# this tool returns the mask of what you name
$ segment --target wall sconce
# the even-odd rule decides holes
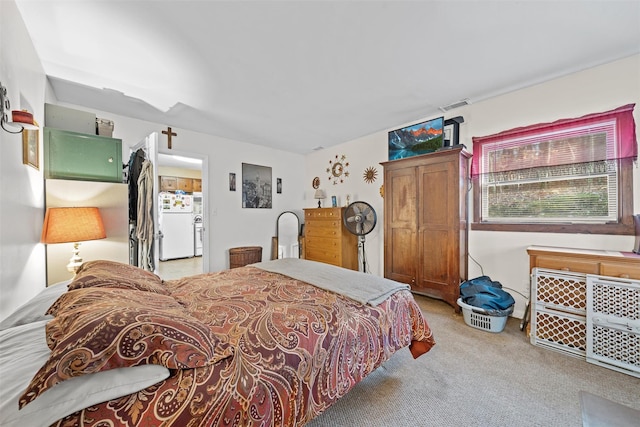
[[[0,83],[0,127],[7,132],[14,134],[21,133],[24,129],[35,130],[39,129],[37,122],[33,119],[33,114],[25,110],[18,110],[10,111],[10,103],[7,94],[7,89]],[[8,129],[5,125],[16,127],[16,130]],[[11,118],[9,118],[9,114],[11,114]]]
[[[58,208],[47,208],[42,231],[41,242],[46,244],[61,243],[74,243],[73,253],[69,263],[67,266],[67,270],[75,275],[82,264],[83,260],[79,255],[79,242],[84,241],[102,239],[106,238],[106,234],[100,213],[98,207],[62,207]]]

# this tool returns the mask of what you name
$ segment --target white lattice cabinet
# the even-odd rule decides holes
[[[632,375],[640,378],[640,256],[629,252],[600,251],[532,246],[527,249],[530,256],[531,281],[530,343],[576,357],[585,358],[589,362]]]
[[[532,276],[532,302],[533,300],[530,338],[532,344],[545,347],[578,357],[586,357],[586,274],[534,268]]]
[[[640,377],[640,280],[618,279],[608,277],[587,275],[587,292],[586,355],[587,361],[636,376]]]

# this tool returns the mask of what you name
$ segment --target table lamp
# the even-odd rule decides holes
[[[61,243],[74,243],[73,253],[67,266],[67,270],[75,275],[82,264],[83,260],[79,255],[79,244],[83,241],[94,240],[106,238],[106,234],[100,213],[98,207],[59,207],[57,208],[47,208],[41,238],[41,242],[46,244]]]
[[[323,190],[321,189],[316,189],[314,196],[315,199],[318,199],[318,208],[321,208],[321,200],[325,198],[325,195]]]

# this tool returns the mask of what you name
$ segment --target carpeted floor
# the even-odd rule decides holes
[[[531,345],[525,332],[519,330],[520,319],[510,318],[503,333],[492,333],[470,327],[465,324],[461,314],[455,314],[453,308],[440,301],[415,295],[434,333],[437,345],[428,353],[414,361],[406,348],[400,351],[330,408],[307,425],[307,427],[330,427],[479,426],[538,426],[582,427],[580,392],[585,391],[640,411],[640,379],[588,363],[583,360]]]

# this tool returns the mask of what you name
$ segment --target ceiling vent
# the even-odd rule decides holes
[[[460,107],[465,106],[470,104],[470,100],[468,98],[461,100],[445,106],[439,107],[440,110],[444,112],[448,112],[449,111]]]

